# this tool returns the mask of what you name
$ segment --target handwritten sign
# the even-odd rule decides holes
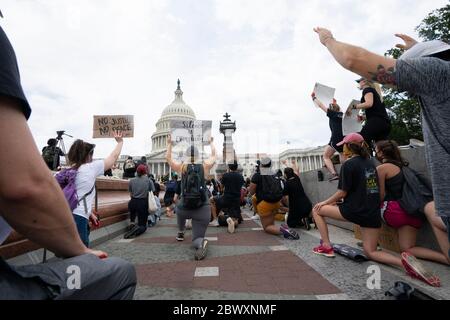
[[[350,109],[351,114],[348,115],[344,113],[344,116],[342,124],[343,134],[344,136],[350,134],[350,133],[359,132],[362,130],[362,123],[361,123],[358,118],[359,112],[360,111],[351,109],[351,106],[358,104],[360,102],[357,100],[352,100],[350,103],[348,108]]]
[[[93,127],[93,138],[114,138],[114,131],[122,131],[124,138],[134,137],[134,115],[110,115],[100,116],[96,115],[98,116],[94,116]]]
[[[325,85],[318,83],[316,83],[313,91],[318,99],[319,100],[326,106],[328,106],[332,101],[334,97],[335,92],[335,88],[329,87]],[[317,108],[317,106],[315,103],[314,106],[315,104]]]
[[[192,120],[174,120],[170,122],[171,132],[171,139],[173,143],[177,144],[179,143],[193,145],[203,145],[208,144],[211,136],[212,121]]]

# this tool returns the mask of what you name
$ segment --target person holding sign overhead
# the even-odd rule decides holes
[[[185,150],[186,163],[180,163],[175,161],[172,157],[172,137],[169,135],[166,158],[172,170],[178,173],[181,178],[181,193],[180,198],[177,204],[177,220],[179,231],[176,239],[183,242],[187,219],[192,219],[192,242],[196,250],[195,255],[195,260],[200,260],[204,259],[207,253],[208,241],[205,237],[206,231],[210,221],[211,211],[205,180],[205,176],[208,176],[211,169],[214,165],[216,160],[216,152],[212,136],[209,141],[211,149],[211,154],[210,158],[198,164],[200,153],[196,146],[192,145]]]
[[[95,224],[99,223],[92,211],[92,205],[95,198],[95,182],[97,177],[103,175],[106,170],[111,169],[117,160],[122,150],[123,144],[122,132],[114,132],[114,137],[117,144],[109,156],[103,160],[93,160],[93,157],[95,145],[84,141],[80,139],[76,140],[71,147],[68,154],[68,158],[71,168],[76,170],[75,186],[79,201],[77,206],[73,211],[73,216],[81,239],[86,246],[89,247],[89,219]]]
[[[359,84],[359,89],[363,91],[361,101],[362,102],[348,107],[357,110],[364,110],[366,121],[360,133],[368,144],[371,145],[372,141],[377,142],[383,140],[387,140],[391,129],[390,121],[382,98],[380,85],[372,81],[365,78],[361,78],[355,81]],[[351,109],[347,109],[347,114],[351,112]]]
[[[331,174],[329,181],[339,180],[339,176],[336,171],[331,158],[335,152],[339,152],[340,162],[343,163],[343,147],[338,145],[339,142],[343,140],[342,125],[343,113],[340,108],[335,99],[333,99],[328,108],[317,98],[315,93],[313,92],[311,96],[314,103],[324,111],[329,119],[329,124],[331,132],[331,137],[329,142],[325,149],[323,156],[324,162],[327,168]]]

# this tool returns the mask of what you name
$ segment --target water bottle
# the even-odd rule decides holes
[[[317,171],[318,179],[319,183],[320,181],[324,181],[324,176],[322,171],[320,170]]]

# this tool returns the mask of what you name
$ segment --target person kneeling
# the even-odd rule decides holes
[[[327,200],[315,205],[313,215],[322,239],[320,246],[313,249],[314,253],[334,258],[334,251],[330,241],[325,217],[343,221],[349,221],[360,226],[362,235],[364,252],[371,259],[378,262],[391,265],[405,269],[406,273],[413,277],[418,278],[434,286],[440,286],[439,278],[425,271],[424,267],[409,253],[403,252],[400,258],[391,254],[377,250],[377,245],[381,228],[380,195],[379,185],[376,167],[370,159],[368,147],[361,135],[356,133],[348,134],[340,144],[344,146],[344,153],[349,154],[350,158],[342,165],[337,192]],[[344,202],[336,206],[336,202],[343,198]]]

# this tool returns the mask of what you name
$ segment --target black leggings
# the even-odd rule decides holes
[[[135,234],[137,236],[145,232],[147,228],[148,218],[149,213],[148,212],[148,202],[147,198],[132,198],[129,202],[128,204],[128,208],[130,213],[130,220],[133,224],[135,221],[137,215],[138,219],[138,223],[139,229]]]
[[[391,129],[391,126],[389,121],[380,117],[373,117],[366,120],[366,123],[362,129],[360,133],[369,146],[371,146],[372,140],[376,142],[383,140],[387,140]]]

